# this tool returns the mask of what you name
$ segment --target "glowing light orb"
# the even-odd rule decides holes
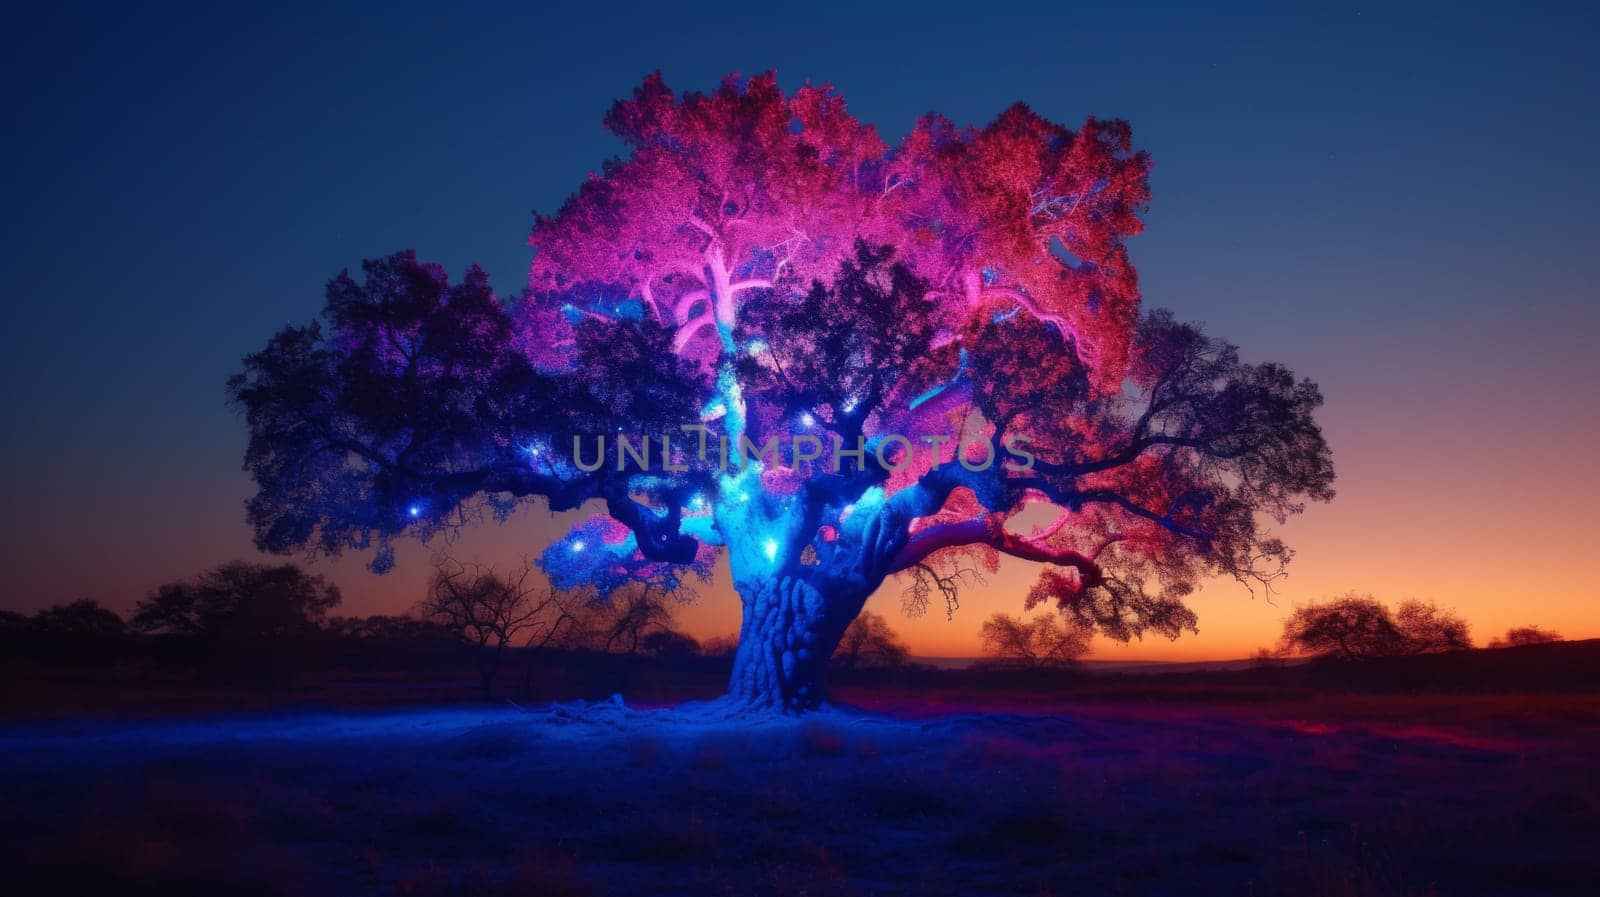
[[[815,417],[809,412],[804,412],[800,417],[801,424],[806,427],[811,427],[815,425],[816,421]]]
[[[421,513],[421,508],[417,505],[413,504],[408,509],[409,515],[414,518],[419,517]]]
[[[768,561],[773,561],[776,559],[778,550],[778,542],[774,539],[768,538],[763,544],[763,551]]]
[[[575,540],[571,545],[571,550],[574,552],[582,552],[585,548],[585,541],[581,540]]]

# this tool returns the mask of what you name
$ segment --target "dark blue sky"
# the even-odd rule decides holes
[[[1239,7],[1223,13],[1123,4],[992,4],[895,8],[857,1],[832,11],[819,4],[511,5],[502,10],[451,14],[442,3],[359,14],[324,4],[241,13],[213,4],[175,12],[124,6],[69,12],[52,5],[14,13],[2,39],[8,112],[2,250],[9,278],[0,347],[4,395],[4,540],[16,553],[0,575],[5,604],[27,608],[87,593],[122,607],[154,583],[245,552],[243,426],[223,405],[222,380],[278,327],[313,316],[326,278],[366,257],[408,246],[455,269],[480,261],[504,294],[521,288],[531,210],[551,210],[617,145],[599,129],[600,115],[654,68],[676,88],[708,89],[726,72],[777,69],[784,85],[829,80],[892,141],[928,109],[979,124],[1019,98],[1051,118],[1125,117],[1156,161],[1148,232],[1133,245],[1148,304],[1169,306],[1239,343],[1248,357],[1281,360],[1321,381],[1330,398],[1327,423],[1344,479],[1339,538],[1403,517],[1411,527],[1434,529],[1426,496],[1481,496],[1485,508],[1516,501],[1563,520],[1566,496],[1595,497],[1586,463],[1597,431],[1595,337],[1600,84],[1596,14],[1576,2],[1528,11],[1457,3],[1423,7],[1313,5],[1300,12]],[[334,568],[361,611],[411,602],[383,596],[414,580],[370,581],[354,562]],[[1388,501],[1420,477],[1434,489],[1409,505]],[[1475,541],[1505,515],[1471,522]]]

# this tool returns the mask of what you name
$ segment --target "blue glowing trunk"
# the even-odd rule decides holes
[[[867,596],[867,592],[822,594],[810,584],[792,576],[779,575],[772,578],[738,584],[743,608],[740,637],[729,686],[730,698],[754,708],[796,713],[815,709],[827,701],[824,677],[828,662],[850,622],[857,616]]]

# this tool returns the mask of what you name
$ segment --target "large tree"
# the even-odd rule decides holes
[[[1074,131],[1017,104],[979,130],[930,114],[892,149],[826,85],[785,93],[769,75],[728,79],[713,93],[676,95],[654,75],[605,119],[627,146],[553,215],[535,220],[529,289],[506,304],[475,268],[458,284],[408,252],[367,264],[364,283],[344,274],[331,283],[322,322],[281,332],[230,384],[252,427],[246,463],[261,487],[248,508],[260,545],[271,550],[376,548],[376,568],[390,565],[392,537],[424,537],[538,497],[554,509],[596,509],[540,559],[557,587],[591,586],[603,595],[639,580],[670,590],[707,571],[724,550],[744,612],[729,701],[794,712],[821,704],[825,662],[869,595],[896,573],[921,581],[909,594],[954,599],[952,570],[992,567],[1005,555],[1042,566],[1027,605],[1045,602],[1114,639],[1195,628],[1183,596],[1212,574],[1271,583],[1291,554],[1264,526],[1332,495],[1330,454],[1312,415],[1322,400],[1315,386],[1275,364],[1245,364],[1232,347],[1163,312],[1143,313],[1125,241],[1141,230],[1149,164],[1124,123],[1090,120]],[[742,439],[765,450],[743,465]]]

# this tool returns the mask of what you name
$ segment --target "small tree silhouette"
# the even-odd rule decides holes
[[[1458,615],[1429,603],[1414,600],[1403,602],[1395,614],[1371,595],[1349,593],[1329,602],[1297,608],[1285,622],[1279,648],[1283,653],[1320,655],[1354,659],[1459,650],[1472,647],[1468,624]]]
[[[1429,653],[1472,648],[1468,624],[1458,615],[1421,601],[1405,601],[1399,607],[1395,616],[1395,624],[1405,641],[1405,653]]]
[[[1562,640],[1561,636],[1553,631],[1541,629],[1532,625],[1520,627],[1513,627],[1507,630],[1504,636],[1492,640],[1487,647],[1494,648],[1522,646],[1557,642]]]
[[[847,628],[830,661],[835,667],[846,670],[899,668],[905,665],[909,656],[909,650],[882,615],[869,611],[862,611]]]
[[[420,616],[453,630],[474,647],[484,700],[492,699],[494,679],[502,667],[506,651],[519,643],[525,648],[545,647],[553,642],[571,620],[562,596],[547,586],[537,587],[533,568],[525,563],[516,574],[499,575],[491,566],[464,563],[447,558],[438,562],[426,597],[417,605]]]
[[[669,590],[652,583],[629,583],[607,598],[596,597],[591,600],[575,603],[571,609],[574,621],[564,640],[568,646],[609,653],[647,654],[680,652],[686,647],[681,640],[689,638],[674,630],[674,605],[693,601],[694,591],[684,588]]]
[[[103,607],[94,599],[85,598],[63,605],[55,605],[37,612],[32,619],[32,625],[38,632],[81,637],[119,637],[125,632],[125,625],[121,617],[115,612]]]
[[[996,612],[982,627],[981,632],[985,653],[994,658],[993,665],[1032,668],[1065,667],[1089,652],[1093,629],[1075,618],[1044,614],[1031,621]]]
[[[1386,607],[1370,595],[1350,593],[1326,603],[1297,608],[1285,622],[1281,645],[1285,653],[1300,653],[1348,658],[1364,658],[1404,653],[1405,640]]]
[[[715,636],[707,639],[701,643],[701,653],[703,657],[732,659],[736,651],[738,643],[738,634],[729,635]]]
[[[5,622],[6,641],[14,643],[19,655],[24,654],[53,667],[86,668],[112,666],[121,659],[126,645],[126,627],[121,617],[92,599],[84,598],[64,605],[58,604],[37,612],[30,618],[10,614]]]
[[[135,630],[175,637],[194,651],[194,658],[204,673],[266,684],[291,680],[307,659],[329,611],[342,601],[338,587],[293,565],[266,565],[234,560],[192,579],[164,584],[138,603],[130,623]]]

